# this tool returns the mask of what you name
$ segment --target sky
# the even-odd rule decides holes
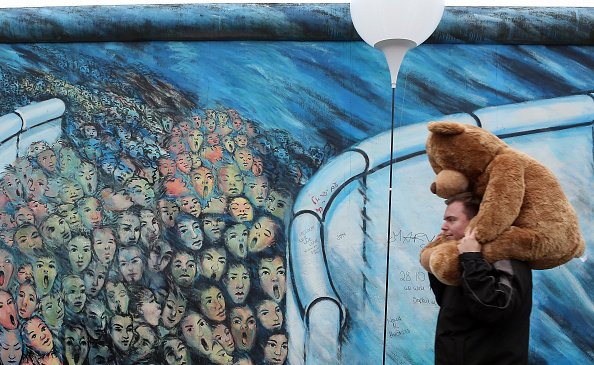
[[[192,3],[345,3],[350,0],[308,0],[304,1],[286,0],[252,0],[248,1],[242,0],[52,0],[50,6],[68,6],[91,5],[112,5],[135,4],[169,4]],[[538,6],[545,7],[549,6],[576,7],[594,7],[594,1],[590,0],[445,0],[446,6]],[[48,6],[48,0],[18,0],[18,7],[39,7]],[[14,0],[0,0],[0,8],[8,8],[17,7]]]

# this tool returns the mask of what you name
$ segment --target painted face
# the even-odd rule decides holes
[[[259,252],[274,245],[280,232],[280,226],[269,217],[263,216],[257,220],[250,230],[250,234],[248,239],[250,252]]]
[[[248,145],[248,141],[246,136],[242,134],[238,134],[234,137],[234,141],[236,145],[236,148],[243,148],[247,146]]]
[[[80,160],[76,154],[71,148],[65,147],[60,150],[60,170],[61,174],[65,176],[74,171],[76,167],[80,165]]]
[[[114,257],[116,249],[116,243],[114,235],[111,229],[106,228],[104,229],[95,229],[93,232],[93,248],[98,259],[102,264],[107,266],[110,264]]]
[[[131,134],[129,130],[122,126],[117,126],[117,132],[118,136],[122,142],[126,143],[130,141],[131,141]]]
[[[158,303],[154,294],[150,289],[143,289],[143,294],[144,296],[140,304],[140,312],[142,316],[146,322],[153,326],[157,326],[162,313],[159,303]]]
[[[193,165],[193,162],[190,153],[186,152],[180,154],[176,156],[176,164],[177,168],[181,173],[185,175],[189,174],[191,169]]]
[[[188,133],[192,127],[191,128],[191,124],[187,121],[183,121],[178,124],[178,125],[184,135]]]
[[[79,214],[83,223],[87,229],[91,230],[100,226],[102,221],[102,209],[101,204],[98,199],[91,197],[84,199],[81,203],[78,208]]]
[[[248,121],[245,123],[245,127],[246,133],[249,138],[253,138],[259,134],[260,134],[258,126],[252,121]]]
[[[225,305],[225,301],[222,293],[217,287],[213,286],[205,290],[200,293],[200,310],[206,317],[212,321],[216,322],[220,322],[226,320]]]
[[[197,266],[194,257],[187,253],[179,252],[173,257],[172,266],[172,275],[176,283],[181,286],[186,287],[190,286],[193,282],[197,274]]]
[[[52,242],[61,246],[65,245],[71,240],[72,236],[70,228],[68,224],[64,218],[57,214],[53,214],[46,219],[41,225],[40,230],[43,236],[47,241]]]
[[[250,171],[252,167],[253,163],[253,155],[250,149],[246,148],[239,148],[235,151],[234,155],[234,159],[237,164],[242,171]]]
[[[86,269],[90,262],[92,254],[91,253],[91,242],[88,238],[81,236],[77,236],[70,240],[68,247],[68,254],[72,269],[74,273],[81,273],[85,269]]]
[[[282,334],[276,334],[269,337],[264,348],[264,356],[266,360],[273,364],[283,364],[286,359],[288,351],[288,342],[286,336]]]
[[[140,240],[143,245],[148,248],[159,236],[161,230],[159,224],[155,215],[152,211],[148,210],[142,210],[140,213]]]
[[[123,163],[119,163],[114,169],[113,172],[113,176],[116,181],[120,184],[124,184],[127,181],[133,177],[133,172],[130,167],[126,164],[122,162]]]
[[[166,364],[171,365],[189,365],[189,354],[186,347],[182,341],[176,338],[172,338],[165,341],[163,345],[163,352],[165,356],[165,360]]]
[[[237,224],[230,227],[225,231],[224,236],[225,243],[228,249],[231,254],[238,258],[246,258],[248,249],[247,247],[247,243],[249,232],[248,228],[243,224]]]
[[[213,341],[212,330],[202,315],[196,312],[192,312],[191,314],[187,315],[181,323],[181,330],[188,346],[196,350],[205,355],[209,355],[212,350],[212,343]]]
[[[103,207],[108,210],[113,210],[117,211],[124,210],[130,207],[134,204],[131,197],[123,190],[114,191],[114,190],[110,188],[106,188],[101,191],[101,198]]]
[[[87,139],[88,138],[96,138],[97,136],[97,131],[95,127],[93,126],[84,126],[84,133]]]
[[[209,198],[212,194],[215,181],[214,175],[210,169],[206,167],[202,166],[194,170],[191,175],[192,179],[192,183],[195,190],[198,195],[203,198]]]
[[[255,177],[256,176],[262,176],[264,170],[262,158],[254,156],[253,159],[253,163],[252,168],[251,170]]]
[[[8,229],[13,228],[16,226],[13,218],[12,215],[1,211],[0,216],[0,227],[4,229]]]
[[[149,255],[149,269],[155,272],[160,272],[164,270],[172,259],[173,251],[170,244],[163,240],[157,240],[153,245]]]
[[[280,302],[284,297],[286,290],[286,271],[281,257],[275,257],[273,260],[265,259],[260,260],[258,267],[258,272],[261,289],[271,298],[278,302]]]
[[[70,308],[76,313],[80,313],[83,309],[86,301],[86,288],[83,280],[76,276],[68,276],[63,281],[63,288],[66,304]]]
[[[209,133],[207,136],[207,140],[208,144],[212,146],[216,146],[220,144],[220,135],[217,133]]]
[[[43,245],[42,239],[34,225],[25,225],[20,228],[16,231],[14,236],[14,240],[17,244],[21,252],[26,254],[30,254],[33,250],[37,249],[41,249]]]
[[[233,197],[241,194],[244,188],[243,176],[241,172],[237,166],[233,164],[229,165],[222,166],[218,171],[218,177],[219,175],[218,185],[220,189],[225,195]]]
[[[94,339],[97,339],[105,333],[105,331],[107,320],[107,315],[105,306],[102,300],[97,299],[88,303],[85,309],[85,316],[83,316],[83,321],[90,337]]]
[[[17,225],[19,226],[25,223],[35,224],[35,217],[34,213],[29,207],[25,206],[19,208],[15,215],[15,220]]]
[[[237,132],[241,131],[243,127],[243,122],[239,117],[235,117],[233,120],[232,124],[233,126],[233,130]]]
[[[18,324],[17,316],[17,312],[15,302],[12,296],[7,292],[3,290],[0,290],[0,324],[6,329],[12,330],[17,328]]]
[[[161,317],[164,327],[170,329],[177,325],[181,319],[185,311],[186,303],[184,299],[173,294],[174,293],[169,293],[168,297],[165,303]]]
[[[16,365],[20,364],[23,352],[23,346],[20,333],[18,331],[10,330],[6,330],[0,333],[0,363],[8,365]]]
[[[93,297],[97,296],[104,285],[107,273],[107,267],[99,262],[97,261],[92,261],[88,266],[86,270],[84,270],[82,275],[86,288],[86,293],[89,297]]]
[[[231,355],[227,353],[222,344],[221,345],[218,341],[214,341],[212,345],[212,350],[208,358],[214,363],[220,365],[232,365],[233,359]]]
[[[33,268],[32,264],[27,263],[23,263],[19,268],[17,272],[17,281],[21,284],[25,283],[26,282],[33,282]],[[2,255],[0,249],[0,261]],[[0,290],[4,290],[1,287]]]
[[[184,140],[180,137],[172,137],[168,145],[169,152],[173,154],[173,155],[177,155],[181,153],[186,152],[186,146]]]
[[[131,213],[124,213],[118,220],[118,224],[117,233],[119,242],[125,245],[136,244],[140,236],[140,221],[139,217]]]
[[[37,156],[37,160],[40,166],[46,170],[50,172],[51,172],[55,171],[57,163],[56,158],[56,156],[53,150],[49,149],[39,153]]]
[[[107,282],[106,286],[107,296],[107,300],[109,308],[112,312],[120,314],[128,312],[129,296],[126,288],[122,282],[117,283],[111,282]]]
[[[225,223],[222,216],[214,214],[208,214],[203,217],[203,223],[204,233],[211,241],[215,241],[220,238],[225,227]]]
[[[63,204],[58,206],[57,210],[57,214],[64,218],[66,222],[71,230],[77,230],[82,229],[82,220],[79,215],[78,211],[73,204]]]
[[[98,344],[92,344],[89,350],[88,358],[90,365],[96,365],[115,364],[116,362],[115,357],[109,347],[104,345]]]
[[[134,340],[131,346],[130,357],[131,361],[137,361],[145,359],[154,352],[154,348],[157,338],[156,334],[151,327],[144,325],[140,325],[135,329],[135,333]]]
[[[214,215],[221,215],[227,213],[227,201],[225,197],[211,197],[207,202],[202,212],[203,214]]]
[[[179,207],[173,202],[166,199],[160,199],[158,204],[162,222],[169,228],[174,227],[176,218],[179,213]]]
[[[233,338],[229,329],[225,324],[218,324],[213,330],[213,336],[214,340],[221,344],[227,353],[227,354],[232,355],[235,349],[235,344]]]
[[[53,339],[51,332],[47,326],[40,318],[34,317],[26,322],[23,328],[26,337],[26,341],[29,347],[34,350],[40,353],[45,354],[49,353],[54,348]]]
[[[193,195],[187,195],[180,198],[180,207],[182,211],[192,215],[198,218],[201,212],[201,207],[199,201],[197,197]]]
[[[41,170],[37,169],[32,172],[32,174],[30,178],[27,182],[28,191],[29,195],[29,199],[34,200],[39,200],[44,195],[47,188],[47,177]]]
[[[29,159],[25,157],[21,157],[15,161],[15,165],[16,173],[19,178],[22,182],[27,182],[30,177],[32,173],[33,167],[30,160]]]
[[[15,174],[7,173],[2,180],[2,188],[4,193],[9,199],[9,200],[14,202],[21,201],[25,197],[24,192],[24,187],[20,180]]]
[[[150,185],[146,180],[142,179],[134,179],[127,185],[127,192],[133,202],[139,205],[144,206],[152,206],[154,203],[155,195],[154,191]]]
[[[202,145],[204,139],[204,135],[203,132],[198,129],[192,129],[194,130],[190,130],[186,138],[187,142],[190,147],[191,151],[195,152],[199,152]]]
[[[469,221],[466,215],[463,203],[459,201],[455,201],[447,206],[446,210],[444,214],[444,222],[441,228],[446,239],[447,240],[458,240],[462,239],[465,235],[465,231],[469,223]]]
[[[216,129],[216,123],[213,116],[213,118],[211,118],[210,117],[204,121],[204,126],[207,132],[210,133],[214,132]]]
[[[95,171],[95,167],[91,164],[85,163],[78,167],[75,177],[77,182],[79,183],[82,188],[86,196],[91,195],[95,193],[97,186],[97,175]]]
[[[230,297],[235,304],[243,304],[248,296],[251,286],[251,282],[248,270],[244,265],[237,265],[229,267],[224,280],[225,288]]]
[[[54,295],[50,295],[46,296],[41,299],[41,306],[43,317],[51,327],[58,328],[62,326],[64,317],[64,302],[61,294]]]
[[[34,286],[31,284],[21,284],[19,288],[17,300],[17,310],[20,317],[24,319],[29,318],[32,316],[36,309],[37,301],[37,295]]]
[[[112,318],[110,333],[113,342],[116,348],[122,351],[126,352],[130,347],[131,342],[133,338],[133,330],[132,317],[128,316],[116,315]]]
[[[251,222],[253,219],[254,210],[252,204],[249,200],[243,197],[236,197],[229,202],[229,212],[232,219],[236,222]]]
[[[10,283],[13,275],[14,269],[14,258],[12,254],[6,250],[0,248],[0,290],[6,290]]]
[[[236,146],[232,136],[228,135],[227,135],[222,139],[222,143],[228,153],[232,154],[235,150]]]
[[[282,311],[277,302],[270,300],[265,300],[257,306],[257,316],[260,322],[266,329],[271,330],[277,330],[281,328],[283,321],[283,315]]]
[[[47,295],[53,286],[57,274],[56,267],[54,258],[50,257],[39,257],[33,266],[33,273],[34,279],[39,296],[43,296]]]
[[[293,203],[291,198],[283,195],[277,191],[272,190],[269,194],[266,200],[265,206],[265,210],[274,216],[284,221],[289,213],[290,213],[290,209]]]
[[[80,327],[73,328],[66,328],[64,336],[65,354],[66,359],[68,364],[78,365],[82,365],[85,361],[87,357],[89,350],[88,334],[84,328]]]
[[[130,283],[137,282],[142,279],[143,273],[143,269],[142,254],[139,248],[134,246],[128,247],[121,248],[119,252],[118,259],[120,271],[126,282]]]
[[[45,196],[54,199],[54,198],[58,198],[63,185],[63,180],[59,178],[48,178],[48,184],[46,189]]]
[[[231,320],[231,332],[237,349],[244,351],[249,351],[253,348],[256,332],[256,319],[252,310],[246,306],[244,307],[236,307],[232,309],[230,314]]]
[[[69,204],[73,204],[82,198],[84,195],[82,187],[76,182],[70,181],[66,181],[63,189],[61,192],[60,197],[63,203]]]
[[[203,234],[200,225],[199,221],[191,219],[183,219],[178,224],[178,233],[183,243],[189,248],[193,250],[198,250],[202,247],[203,241]]]
[[[224,250],[215,248],[208,248],[202,255],[201,262],[200,260],[201,274],[204,276],[210,278],[214,280],[220,280],[225,269],[226,265],[226,255]]]

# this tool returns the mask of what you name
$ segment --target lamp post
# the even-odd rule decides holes
[[[434,31],[442,18],[444,7],[444,0],[351,0],[350,7],[351,17],[356,30],[361,37],[366,43],[383,52],[387,60],[391,76],[392,94],[392,109],[389,184],[387,246],[386,262],[383,352],[383,364],[385,364],[386,356],[388,301],[391,222],[394,151],[394,118],[395,90],[400,66],[407,52],[424,42]]]

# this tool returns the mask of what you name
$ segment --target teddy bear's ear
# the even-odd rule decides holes
[[[439,121],[441,122],[429,122],[428,127],[429,131],[433,133],[440,134],[453,135],[463,133],[465,130],[465,125],[457,122]]]

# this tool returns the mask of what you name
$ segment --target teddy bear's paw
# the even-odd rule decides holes
[[[457,286],[461,285],[461,273],[459,269],[459,263],[457,246],[452,246],[455,251],[448,247],[449,249],[434,250],[430,257],[429,264],[432,274],[443,283],[447,285]]]

